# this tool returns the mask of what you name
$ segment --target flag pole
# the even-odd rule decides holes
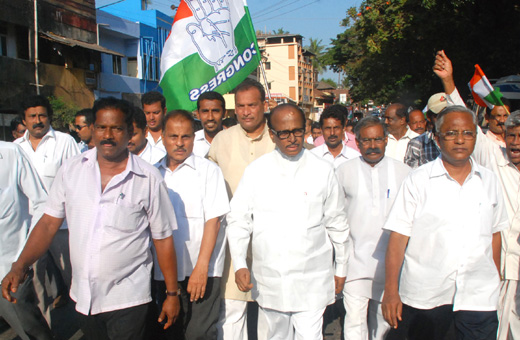
[[[264,82],[265,86],[264,86],[268,96],[269,101],[270,100],[272,99],[271,96],[270,91],[268,85],[267,79],[264,67],[264,63],[262,59],[260,62],[260,66],[262,73],[263,79],[264,77]]]

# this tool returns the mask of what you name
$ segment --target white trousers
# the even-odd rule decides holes
[[[220,314],[217,326],[218,340],[248,340],[247,323],[247,310],[248,302],[244,301],[228,299],[221,299],[220,308]],[[264,316],[259,313],[258,318],[257,332],[258,340],[267,340],[267,324]]]
[[[283,312],[261,307],[260,305],[259,310],[259,320],[263,318],[267,324],[267,340],[323,340],[322,332],[323,315],[325,308],[313,311],[293,312]]]
[[[505,340],[520,339],[520,285],[518,285],[518,281],[512,280],[506,280],[502,282],[501,287],[498,312],[499,322],[499,326],[497,340]]]
[[[384,320],[382,313],[381,304],[379,301],[360,296],[353,295],[343,291],[343,301],[346,312],[344,324],[344,334],[345,340],[382,340],[390,329],[390,325]]]

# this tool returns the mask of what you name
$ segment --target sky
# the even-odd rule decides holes
[[[351,7],[359,7],[361,0],[248,0],[247,2],[255,29],[270,32],[282,28],[290,33],[303,35],[303,46],[309,45],[310,38],[322,40],[322,45],[326,46],[330,46],[330,40],[346,29],[340,25],[341,21],[346,17],[347,10]],[[170,8],[171,4],[179,5],[180,0],[151,0],[150,7],[161,11],[172,16],[174,12]],[[318,78],[331,78],[337,82],[339,76],[331,71],[327,71]]]

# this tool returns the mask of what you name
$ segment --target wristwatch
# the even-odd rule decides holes
[[[167,290],[165,292],[167,296],[180,296],[181,292],[181,291],[180,287],[177,291],[171,292]]]

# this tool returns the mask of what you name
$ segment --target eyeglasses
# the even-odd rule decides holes
[[[301,137],[303,136],[305,132],[305,128],[300,128],[296,129],[290,130],[277,131],[273,129],[270,130],[281,140],[286,139],[292,134],[295,136],[293,137]]]
[[[82,128],[89,126],[87,125],[74,125],[74,126],[76,130],[79,130],[84,129]]]
[[[376,144],[380,144],[384,143],[385,139],[385,137],[379,137],[377,138],[364,138],[360,139],[360,143],[365,146],[372,144],[372,142],[375,142]]]
[[[453,131],[448,131],[443,133],[439,133],[439,135],[443,137],[443,139],[448,141],[455,140],[459,134],[462,135],[463,139],[466,140],[471,140],[475,138],[476,136],[476,131],[467,130],[461,131],[457,131],[451,130]]]

